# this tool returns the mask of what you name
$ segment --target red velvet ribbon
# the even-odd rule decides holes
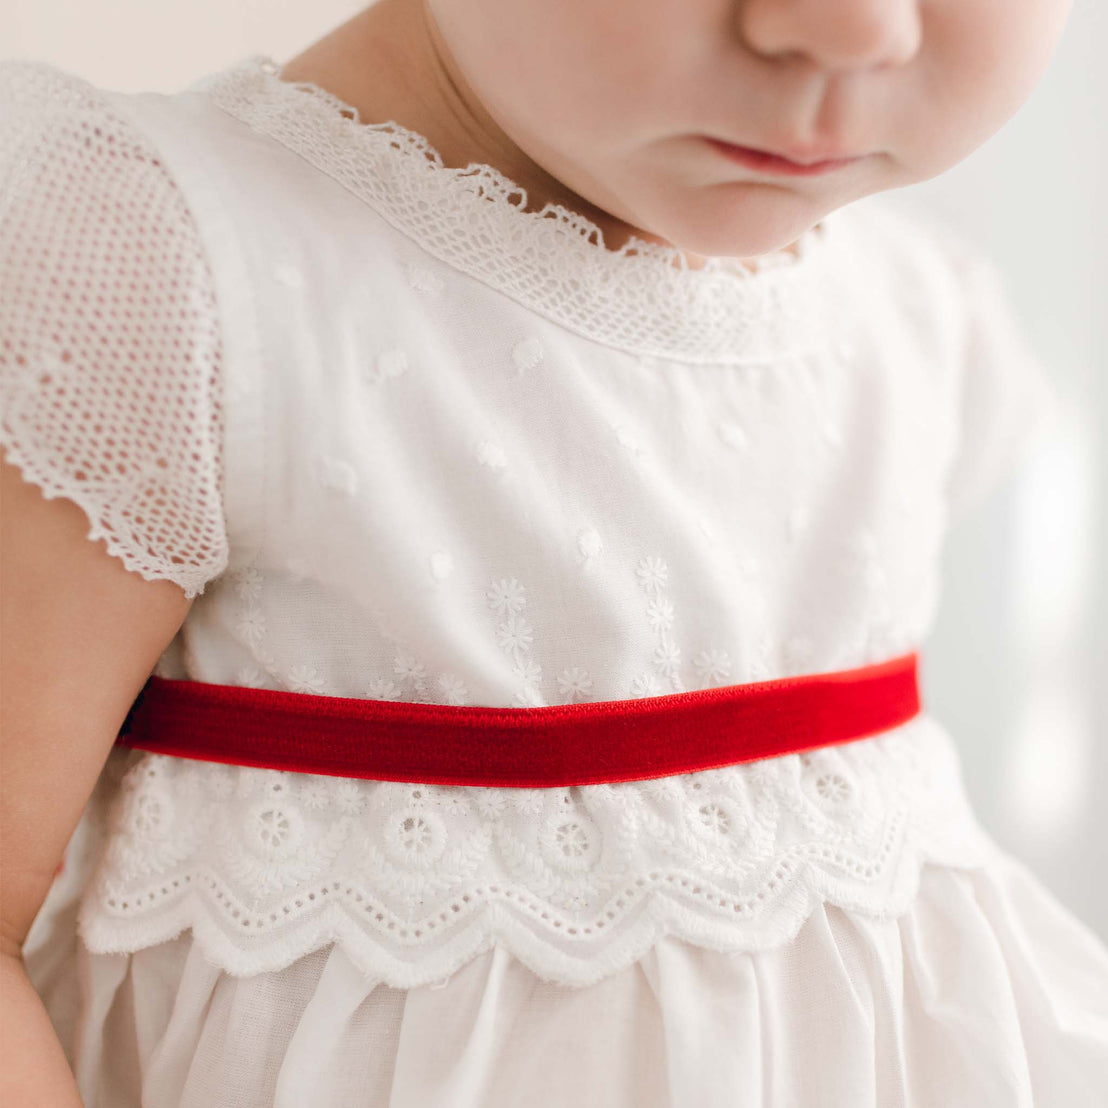
[[[773,757],[851,741],[896,727],[921,712],[916,651],[894,659],[863,667],[651,697],[522,708],[447,705],[325,696],[151,677],[136,700],[116,740],[118,744],[181,757],[307,773],[429,784],[534,787],[579,785],[647,779]]]

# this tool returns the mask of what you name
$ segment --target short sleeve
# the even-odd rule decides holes
[[[971,514],[1009,476],[1021,466],[1034,445],[1056,428],[1061,412],[1058,392],[1032,347],[1011,303],[1000,270],[987,256],[950,232],[943,239],[952,250],[961,326],[955,380],[956,395],[957,447],[946,485],[949,519],[954,523]]]
[[[104,539],[109,552],[144,578],[174,580],[191,599],[227,566],[228,548],[223,501],[224,428],[220,333],[214,287],[198,232],[183,195],[147,139],[91,84],[43,62],[0,60],[0,441],[6,457],[49,498],[63,496],[77,503],[90,520],[89,540]]]

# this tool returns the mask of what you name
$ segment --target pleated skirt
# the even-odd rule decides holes
[[[1100,1108],[1108,1104],[1108,948],[1015,857],[1003,852],[984,869],[924,866],[917,895],[903,914],[878,919],[825,902],[814,910],[791,942],[770,950],[723,953],[665,937],[635,963],[585,988],[544,981],[500,944],[483,952],[440,983],[403,990],[366,975],[333,943],[277,971],[235,978],[207,960],[188,929],[172,940],[131,953],[90,953],[76,932],[76,901],[54,907],[26,958],[29,973],[49,1012],[88,1108],[730,1108]]]

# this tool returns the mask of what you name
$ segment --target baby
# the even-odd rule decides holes
[[[1108,1088],[1108,950],[976,824],[960,781],[957,744],[919,704],[915,663],[935,611],[942,534],[1009,466],[1046,389],[989,266],[949,235],[852,202],[940,175],[978,148],[1020,107],[1045,71],[1070,11],[1062,0],[381,0],[282,66],[259,54],[173,95],[112,93],[46,65],[0,63],[0,350],[4,759],[1,1099],[15,1103],[355,1108],[840,1106],[844,1108],[1097,1108]],[[86,810],[89,840],[103,850],[65,851]],[[36,920],[64,857],[60,901]]]

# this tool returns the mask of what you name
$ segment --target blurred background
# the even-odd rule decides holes
[[[949,533],[945,551],[945,590],[934,632],[921,651],[925,705],[951,729],[962,755],[967,789],[982,822],[1002,846],[1021,857],[1062,902],[1108,943],[1108,527],[1108,221],[1104,207],[1108,193],[1108,8],[1101,0],[1075,0],[1071,20],[1047,74],[1017,115],[972,156],[936,180],[883,194],[888,201],[943,218],[997,262],[1030,344],[1047,369],[1063,400],[1064,418],[981,508]],[[0,7],[0,56],[45,60],[105,88],[174,92],[201,76],[257,52],[284,62],[368,4],[351,0],[111,0],[5,0]]]

